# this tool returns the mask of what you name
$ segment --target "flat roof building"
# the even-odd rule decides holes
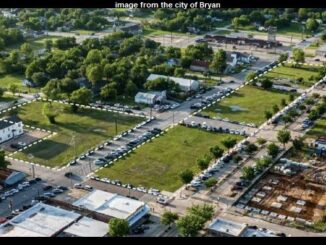
[[[37,203],[32,207],[23,212],[0,226],[0,237],[50,237],[55,236],[62,231],[68,226],[78,219],[81,215],[74,212],[55,207],[42,203]]]
[[[108,231],[108,224],[103,222],[86,217],[81,218],[81,219],[74,223],[62,232],[66,235],[63,236],[76,237],[103,237],[107,235]]]
[[[195,91],[199,89],[199,83],[197,80],[181,78],[177,77],[168,76],[155,74],[151,74],[147,79],[147,81],[151,81],[157,79],[157,78],[161,78],[168,79],[173,81],[180,86],[180,89],[184,91]]]
[[[217,236],[226,237],[234,237],[241,236],[247,226],[244,224],[242,224],[231,221],[218,218],[219,219],[216,219],[210,224],[208,228],[209,232]]]
[[[148,205],[143,202],[115,194],[99,190],[95,190],[73,203],[73,205],[87,209],[95,212],[104,214],[111,217],[128,220],[130,227],[138,221],[148,213],[150,209]]]

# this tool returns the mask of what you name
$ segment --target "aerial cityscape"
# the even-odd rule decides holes
[[[145,8],[122,6],[118,8],[0,8],[0,237],[326,237],[326,8],[225,8],[217,9],[208,3],[200,8]]]

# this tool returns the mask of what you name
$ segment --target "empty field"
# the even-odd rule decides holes
[[[289,83],[294,83],[303,88],[312,86],[317,80],[318,73],[318,69],[310,67],[311,68],[305,67],[292,67],[288,65],[284,66],[279,66],[275,68],[271,71],[266,74],[265,76],[276,80],[279,79],[288,79],[292,82]],[[299,79],[302,78],[303,80],[302,82],[298,83],[297,79]]]
[[[48,119],[42,114],[44,102],[34,102],[18,109],[18,117],[26,124],[55,132],[58,134],[21,152],[15,154],[13,157],[24,160],[30,161],[28,154],[34,155],[33,162],[52,167],[65,165],[75,157],[74,142],[76,142],[76,155],[79,155],[107,139],[112,138],[115,134],[115,117],[117,117],[118,127],[118,133],[131,128],[142,121],[142,118],[132,117],[110,112],[96,110],[79,108],[78,113],[72,113],[65,104],[53,103],[53,105],[60,111],[55,124],[50,124]],[[75,139],[73,141],[73,135]]]
[[[32,92],[36,92],[40,90],[36,88],[28,88],[22,84],[22,80],[26,78],[22,75],[14,74],[9,74],[7,75],[0,75],[0,87],[5,89],[9,89],[10,86],[14,84],[15,86],[16,84],[18,91],[16,92],[22,92],[26,91],[27,92],[31,91]]]
[[[288,101],[289,97],[289,93],[285,93],[277,91],[272,91],[266,90],[252,86],[245,86],[234,93],[230,96],[211,106],[203,110],[202,114],[208,115],[212,118],[216,117],[225,118],[235,121],[249,123],[253,123],[259,125],[266,121],[265,116],[265,110],[272,111],[273,105],[278,105],[281,109],[281,100],[284,99]]]
[[[129,183],[135,185],[140,185],[148,188],[152,187],[168,191],[174,191],[183,185],[179,175],[184,169],[190,169],[196,173],[199,172],[196,162],[197,159],[209,152],[209,148],[213,146],[218,145],[224,148],[220,142],[229,137],[241,140],[242,136],[214,133],[182,126],[177,126],[164,135],[141,147],[125,158],[116,162],[112,165],[97,172],[100,177],[106,177],[110,179],[118,179],[124,183]]]

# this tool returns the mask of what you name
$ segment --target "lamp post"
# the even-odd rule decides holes
[[[35,166],[32,162],[33,157],[34,158],[33,154],[29,153],[28,156],[29,160],[30,158],[31,163],[31,167],[32,177],[35,178]]]

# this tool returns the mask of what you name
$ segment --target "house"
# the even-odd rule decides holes
[[[156,91],[152,91],[148,92],[138,92],[135,97],[135,102],[138,103],[147,104],[149,105],[158,104],[165,100],[166,98],[166,91],[160,91],[162,92]]]
[[[245,55],[240,52],[228,52],[227,55],[227,62],[231,67],[235,67],[237,65],[246,64],[250,64],[251,61],[250,56]]]
[[[197,91],[199,88],[199,83],[197,80],[181,78],[169,76],[155,74],[151,74],[147,79],[147,81],[151,81],[156,79],[158,78],[162,78],[171,80],[177,84],[179,84],[181,90],[184,91]]]
[[[21,120],[16,117],[11,117],[9,118],[0,120],[0,143],[2,143],[9,140],[14,138],[23,134],[23,124]]]
[[[146,203],[119,195],[114,193],[111,193],[100,190],[95,190],[73,203],[74,206],[83,208],[92,211],[106,215],[113,218],[117,218],[127,220],[131,227],[149,213],[150,209]]]
[[[209,62],[200,60],[193,60],[190,66],[190,70],[194,71],[205,72],[209,71]]]

